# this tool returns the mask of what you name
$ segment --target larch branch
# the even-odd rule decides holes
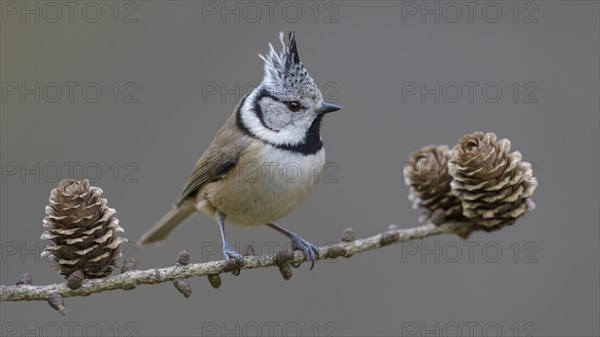
[[[106,278],[85,280],[79,288],[73,290],[67,286],[67,282],[47,285],[32,285],[0,286],[0,301],[48,301],[52,294],[60,294],[64,297],[86,296],[97,293],[119,289],[130,290],[140,285],[149,285],[170,282],[180,279],[203,276],[208,276],[212,285],[215,281],[214,276],[232,271],[232,266],[223,260],[183,265],[179,264],[171,267],[129,271]],[[439,226],[428,224],[411,228],[403,229],[392,228],[386,231],[370,237],[320,247],[318,260],[333,259],[340,257],[348,257],[395,243],[399,243],[441,234],[450,233],[460,234],[475,229],[467,224],[446,224]],[[305,260],[304,254],[298,251],[286,250],[273,255],[257,256],[245,256],[243,270],[273,267],[280,267],[301,262]]]

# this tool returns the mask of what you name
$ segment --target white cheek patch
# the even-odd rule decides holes
[[[258,138],[275,145],[296,145],[304,142],[307,128],[297,126],[292,123],[288,124],[278,131],[271,130],[263,125],[253,108],[251,102],[254,102],[255,93],[252,93],[244,103],[240,111],[242,121],[249,131]]]
[[[306,130],[309,128],[301,128],[296,126],[291,123],[279,131],[278,135],[282,138],[286,140],[283,144],[292,145],[296,145],[300,143],[304,142],[306,135]]]
[[[259,103],[262,111],[263,116],[262,116],[267,128],[278,131],[282,129],[286,126],[292,121],[293,117],[288,114],[284,111],[278,112],[277,109],[282,110],[283,108],[281,103],[272,100],[267,98],[263,98]]]

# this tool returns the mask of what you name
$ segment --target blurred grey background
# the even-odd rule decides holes
[[[220,259],[218,227],[202,215],[189,220],[163,246],[138,249],[132,243],[173,205],[196,160],[234,108],[240,97],[262,78],[262,62],[256,55],[267,51],[269,41],[278,47],[278,31],[295,29],[301,58],[327,98],[345,107],[325,120],[323,130],[328,159],[327,180],[319,184],[305,202],[281,223],[317,244],[338,241],[344,228],[353,226],[359,238],[376,234],[394,223],[402,227],[416,226],[419,212],[412,209],[400,174],[410,152],[428,144],[454,144],[462,135],[481,129],[509,139],[525,160],[534,163],[540,184],[534,196],[537,209],[501,232],[473,234],[467,241],[448,235],[389,247],[338,261],[318,263],[312,272],[303,264],[286,283],[275,268],[241,272],[241,276],[223,275],[221,289],[212,289],[205,278],[190,279],[194,295],[186,300],[169,284],[142,286],[131,292],[115,291],[66,300],[68,316],[62,317],[43,302],[0,302],[2,335],[122,335],[305,336],[404,335],[598,336],[599,332],[599,5],[598,1],[471,2],[405,2],[377,1],[291,2],[114,1],[32,2],[2,0],[1,5],[1,243],[1,284],[14,284],[22,272],[32,273],[35,285],[54,283],[62,280],[39,255],[46,242],[40,240],[45,207],[51,190],[61,178],[88,178],[102,188],[131,241],[124,252],[139,259],[139,269],[174,265],[179,250],[188,249],[194,262]],[[229,227],[228,240],[240,250],[253,242],[264,255],[285,248],[289,241],[269,229]]]

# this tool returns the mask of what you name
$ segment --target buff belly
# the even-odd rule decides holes
[[[224,213],[226,223],[248,226],[262,225],[276,221],[284,217],[296,208],[312,189],[317,181],[325,163],[325,153],[324,149],[313,155],[306,156],[268,146],[261,146],[249,150],[240,160],[234,169],[223,179],[206,185],[199,197],[198,208],[213,219],[217,209]],[[253,162],[246,158],[254,158]]]

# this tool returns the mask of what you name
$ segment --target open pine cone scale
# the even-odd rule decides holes
[[[449,163],[449,172],[453,179],[451,185],[453,193],[462,200],[463,214],[481,226],[490,227],[502,226],[511,224],[527,211],[533,209],[534,205],[529,199],[537,185],[537,181],[533,175],[532,167],[528,162],[522,162],[522,155],[517,151],[509,153],[511,144],[507,138],[498,141],[495,134],[477,132],[461,138],[453,150],[453,155]]]
[[[88,180],[79,181],[68,179],[63,181],[51,192],[50,203],[46,208],[46,217],[43,222],[43,226],[47,228],[41,237],[52,241],[45,249],[42,255],[56,262],[56,266],[65,277],[77,270],[81,270],[86,278],[92,278],[105,277],[111,273],[121,252],[121,244],[127,240],[116,235],[124,231],[119,225],[119,220],[114,216],[117,211],[108,207],[106,198],[100,198],[102,190],[96,187],[90,187]]]

